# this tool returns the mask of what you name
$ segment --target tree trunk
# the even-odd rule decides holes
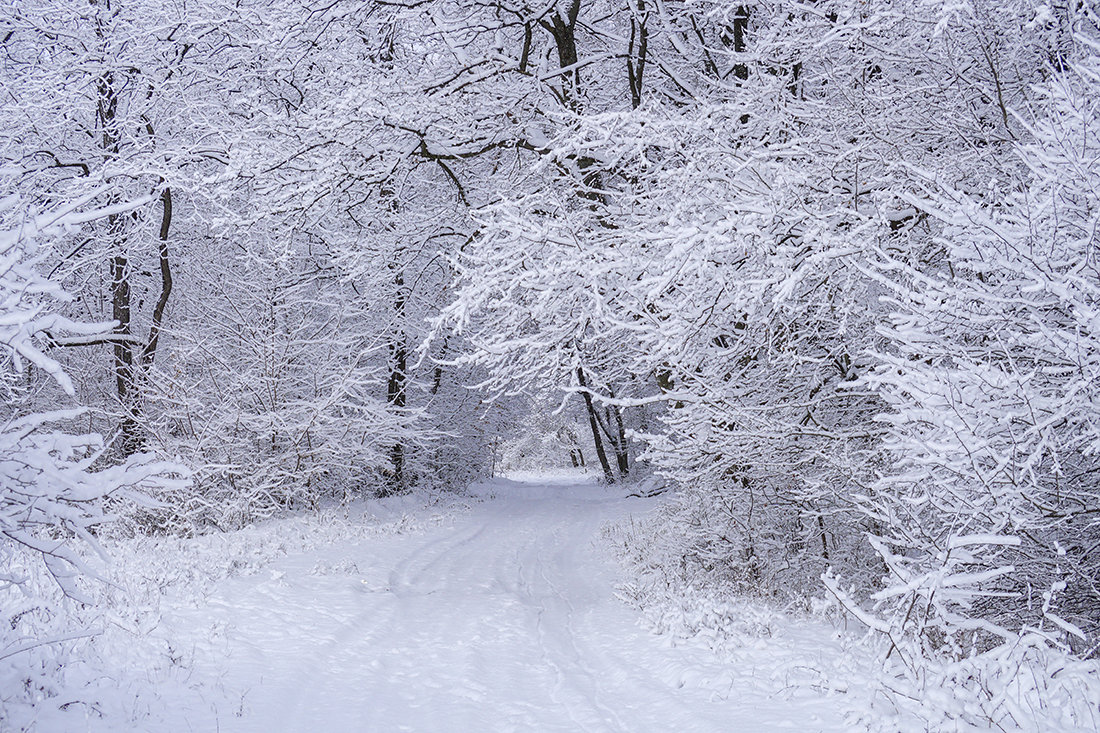
[[[648,50],[648,15],[643,0],[638,0],[631,9],[630,34],[628,45],[627,60],[628,81],[630,86],[632,109],[636,109],[641,105],[644,77],[644,73]]]
[[[114,368],[117,396],[124,412],[121,424],[120,446],[124,455],[128,456],[138,451],[140,447],[137,418],[138,408],[134,377],[133,343],[129,340],[120,340],[113,343]],[[131,335],[131,297],[128,257],[121,251],[124,244],[124,237],[120,232],[122,223],[115,221],[110,223],[110,230],[116,235],[114,244],[115,253],[110,262],[112,318],[116,323],[115,333],[127,337]]]
[[[568,69],[561,74],[561,100],[566,107],[575,112],[580,112],[580,74],[576,66],[579,60],[576,43],[576,24],[580,8],[580,0],[571,0],[563,17],[560,11],[554,13],[548,22],[543,20],[539,23],[549,31],[554,39],[559,61],[559,69]]]
[[[746,36],[748,31],[749,13],[748,7],[741,5],[736,9],[732,25],[729,29],[729,35],[724,39],[727,46],[731,46],[733,51],[738,54],[746,52],[747,46]],[[743,63],[737,63],[733,69],[734,76],[741,80],[746,80],[748,76],[748,66]]]
[[[620,477],[625,480],[629,471],[629,451],[621,409],[614,405],[611,410],[615,420],[617,432],[617,440],[615,441],[616,455]]]
[[[604,473],[605,480],[609,484],[616,484],[616,478],[607,457],[591,394],[588,392],[584,372],[581,367],[577,367],[577,373],[579,384],[582,389],[582,395],[585,403],[596,452]]]
[[[390,342],[390,372],[387,388],[387,401],[390,406],[400,411],[407,407],[406,393],[408,350],[404,333],[401,327],[404,321],[407,298],[402,270],[399,263],[395,263],[396,270],[393,281],[395,288],[394,304],[395,316],[395,329]],[[407,487],[407,478],[405,466],[406,457],[404,444],[398,440],[390,449],[390,455],[393,471],[389,486],[383,490],[382,495],[390,495],[404,491]]]
[[[162,215],[158,241],[159,270],[161,277],[161,291],[153,311],[148,341],[142,351],[140,362],[144,372],[155,361],[165,310],[173,288],[173,282],[168,244],[168,240],[173,214],[173,203],[171,190],[166,184],[161,193]],[[151,140],[155,137],[154,127],[146,117],[145,126]],[[162,177],[159,183],[164,186],[165,182]]]
[[[130,267],[126,249],[126,217],[117,214],[108,217],[108,234],[110,251],[109,270],[112,318],[116,322],[115,333],[126,338],[113,342],[113,367],[117,395],[123,414],[120,429],[120,449],[127,457],[141,448],[138,428],[133,346],[131,339],[131,302]],[[119,100],[113,72],[104,72],[97,81],[97,122],[102,131],[101,144],[108,164],[120,154],[117,113]]]
[[[749,19],[749,8],[743,5],[737,7],[733,19],[733,25],[727,28],[727,33],[723,34],[723,41],[727,47],[731,47],[734,52],[738,54],[746,53],[747,47],[747,39]],[[747,80],[749,75],[749,66],[740,60],[732,69],[733,76],[742,81]],[[740,120],[742,124],[747,124],[750,118],[749,113],[741,115]]]

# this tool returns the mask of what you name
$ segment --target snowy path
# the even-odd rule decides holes
[[[376,537],[283,559],[255,576],[222,580],[202,606],[176,608],[164,620],[193,651],[195,680],[226,695],[197,718],[180,713],[179,730],[271,731],[617,731],[629,733],[691,731],[847,730],[835,699],[814,693],[776,694],[775,684],[754,685],[751,673],[731,676],[708,649],[672,646],[642,627],[638,612],[615,598],[616,563],[596,541],[605,522],[649,510],[651,502],[617,497],[595,485],[535,485],[504,482],[495,485],[496,496],[474,506],[470,512],[420,532]],[[352,571],[336,574],[317,571],[338,566]]]

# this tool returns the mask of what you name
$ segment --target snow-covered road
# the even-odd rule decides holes
[[[836,698],[768,679],[757,684],[750,669],[733,674],[704,646],[674,646],[646,629],[638,612],[614,596],[619,569],[599,537],[603,524],[652,509],[652,501],[628,498],[591,484],[497,482],[482,490],[493,494],[458,516],[442,517],[413,532],[373,536],[282,558],[258,574],[221,580],[202,604],[181,604],[167,612],[163,627],[176,635],[175,645],[190,650],[192,681],[208,690],[206,708],[170,715],[179,730],[270,731],[621,731],[631,733],[685,731],[847,730]],[[776,652],[763,647],[759,652],[763,670]]]

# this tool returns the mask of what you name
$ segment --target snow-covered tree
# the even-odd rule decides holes
[[[10,184],[20,171],[4,169],[4,194],[0,199],[0,386],[4,401],[0,417],[0,614],[6,620],[0,630],[0,677],[6,681],[0,717],[7,717],[10,705],[40,704],[53,695],[66,667],[70,643],[96,633],[72,619],[89,598],[87,581],[98,574],[90,559],[100,549],[96,537],[115,512],[151,503],[150,495],[183,489],[185,469],[147,454],[133,454],[120,464],[107,458],[107,444],[101,435],[81,430],[84,412],[75,396],[73,383],[60,364],[49,355],[48,348],[60,341],[75,343],[99,340],[116,324],[77,322],[58,313],[72,296],[41,272],[56,246],[70,247],[73,233],[104,217],[123,215],[148,201],[117,203],[109,191],[98,187],[56,209],[43,210],[25,202]],[[67,397],[47,412],[35,412],[33,371],[45,373]]]
[[[0,532],[6,540],[2,552],[9,554],[19,547],[40,555],[66,595],[81,596],[75,580],[86,567],[68,543],[73,536],[95,544],[90,531],[104,519],[104,502],[110,498],[141,501],[142,492],[177,485],[164,475],[179,468],[140,455],[116,467],[97,466],[105,445],[100,435],[67,433],[60,425],[69,424],[82,413],[78,405],[45,413],[27,413],[27,372],[36,368],[48,374],[69,397],[75,396],[72,382],[59,364],[44,352],[47,344],[64,338],[74,342],[100,337],[114,325],[110,323],[79,323],[57,314],[58,306],[72,297],[37,270],[56,240],[80,225],[133,209],[145,201],[97,208],[94,201],[105,198],[106,191],[96,190],[62,208],[40,213],[24,205],[17,194],[7,194],[0,205],[0,255],[3,269],[0,273],[0,342],[3,346],[5,412],[0,430],[0,471],[3,477],[0,499]],[[4,573],[4,583],[19,585],[19,576]]]
[[[1043,629],[1083,651],[1099,631],[1096,546],[1100,539],[1095,515],[1100,507],[1095,483],[1098,417],[1094,413],[1100,354],[1094,314],[1100,297],[1095,260],[1097,212],[1100,208],[1100,71],[1095,40],[1080,35],[1078,53],[1043,86],[1032,110],[1021,110],[1018,119],[1028,138],[986,191],[962,191],[941,178],[925,179],[926,193],[912,202],[940,224],[934,241],[937,266],[920,268],[885,250],[877,265],[878,278],[889,286],[894,313],[886,333],[890,342],[872,379],[892,406],[888,446],[898,469],[865,498],[882,531],[875,543],[891,571],[888,588],[877,596],[893,633],[920,640],[927,648],[985,646],[1012,639],[1022,628]]]

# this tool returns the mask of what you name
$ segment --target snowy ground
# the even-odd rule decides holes
[[[836,635],[824,627],[802,624],[772,625],[752,644],[741,646],[735,657],[720,657],[705,645],[654,634],[640,611],[623,602],[615,593],[621,573],[600,528],[649,511],[655,503],[591,484],[546,480],[499,480],[480,487],[481,500],[460,511],[421,508],[408,517],[394,516],[314,545],[279,539],[278,552],[251,551],[239,540],[223,545],[237,555],[223,560],[239,569],[211,583],[182,582],[159,602],[157,629],[147,632],[169,655],[151,658],[131,650],[127,672],[103,670],[104,678],[140,679],[138,665],[150,664],[145,678],[163,680],[126,712],[128,730],[180,731],[650,731],[851,731],[852,697],[822,675],[823,661],[840,653]],[[121,730],[118,717],[90,715],[82,725],[90,730]],[[274,542],[261,530],[254,534],[255,543]],[[78,730],[68,715],[63,730]],[[40,720],[37,730],[50,730],[49,720]]]

